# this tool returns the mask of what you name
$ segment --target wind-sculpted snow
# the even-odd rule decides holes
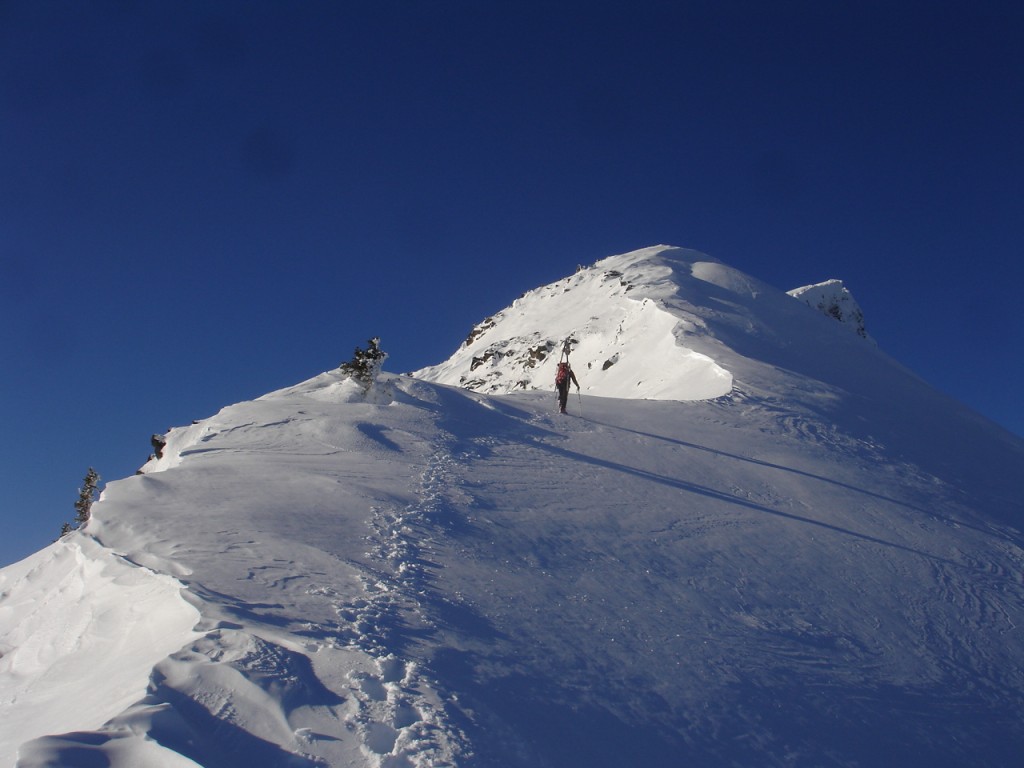
[[[199,613],[180,597],[181,585],[173,578],[134,566],[86,536],[74,536],[49,547],[19,563],[0,570],[0,715],[0,765],[12,765],[17,744],[45,734],[68,730],[97,728],[143,696],[153,665],[197,635],[192,629]]]
[[[385,376],[368,395],[335,370],[170,432],[162,454],[138,475],[108,485],[85,530],[0,573],[0,665],[47,657],[24,668],[15,688],[0,677],[0,755],[23,766],[318,766],[510,768],[732,766],[1015,766],[1024,745],[1024,581],[1023,442],[929,389],[873,347],[803,304],[715,262],[656,250],[620,257],[615,269],[642,282],[658,312],[693,323],[659,331],[734,373],[728,395],[693,401],[583,397],[571,403],[572,416],[556,415],[552,393],[532,392],[496,396],[410,377]],[[125,629],[116,658],[136,659],[132,678],[88,672],[110,668],[59,639],[78,635],[82,650]],[[60,670],[61,716],[51,718],[8,692],[41,690],[49,670]],[[112,613],[110,622],[78,620],[121,602],[166,620],[155,643],[132,618]],[[38,623],[25,605],[45,598],[49,629],[35,640]],[[67,578],[72,571],[110,576]]]
[[[607,258],[562,280],[526,293],[506,309],[478,324],[464,343],[447,362],[416,372],[417,377],[493,394],[551,388],[563,347],[567,342],[572,350],[571,361],[584,392],[605,397],[688,400],[713,398],[729,392],[733,377],[710,357],[686,345],[686,335],[699,327],[700,318],[687,307],[669,311],[662,300],[664,281],[672,275],[672,268],[632,256]]]
[[[195,641],[182,641],[152,661],[148,693],[97,723],[90,719],[68,724],[75,730],[22,744],[19,765],[34,766],[108,760],[114,765],[363,765],[450,766],[463,751],[459,729],[448,723],[444,704],[413,660],[392,654],[417,613],[415,596],[402,591],[416,569],[415,557],[405,550],[397,552],[389,527],[424,491],[416,477],[428,469],[433,453],[420,442],[421,417],[407,411],[393,429],[377,417],[389,408],[353,399],[347,383],[335,374],[254,402],[236,405],[207,420],[170,432],[162,458],[149,462],[141,476],[108,485],[87,534],[132,561],[177,574],[200,615],[188,624]]]

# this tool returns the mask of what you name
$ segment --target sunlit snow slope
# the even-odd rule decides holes
[[[524,294],[509,307],[479,323],[449,361],[414,373],[420,378],[469,388],[480,392],[505,394],[518,391],[551,388],[556,366],[568,341],[572,364],[585,392],[605,397],[686,400],[713,398],[730,392],[732,376],[711,357],[698,351],[701,344],[689,342],[706,334],[706,308],[682,298],[679,286],[695,279],[686,274],[691,265],[664,258],[668,254],[702,255],[677,249],[652,248],[602,260],[590,268],[579,268],[575,275]],[[725,269],[718,264],[702,263],[705,269]]]
[[[333,371],[170,432],[164,453],[137,476],[108,484],[88,527],[0,574],[0,765],[41,766],[510,766],[1016,766],[1024,744],[1024,548],[1024,443],[922,383],[859,336],[798,300],[695,252],[655,247],[605,261],[519,300],[549,314],[536,326],[514,306],[495,315],[487,337],[421,376],[462,378],[461,366],[489,350],[514,351],[476,366],[485,390],[526,375],[527,390],[496,395],[418,378],[387,376],[368,394]],[[519,351],[571,335],[583,394],[566,417],[553,413],[551,352],[528,367]],[[588,309],[553,328],[556,302]],[[59,717],[47,709],[55,680],[63,693]],[[138,609],[160,623],[153,637],[138,619]]]

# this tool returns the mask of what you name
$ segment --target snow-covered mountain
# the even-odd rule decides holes
[[[862,338],[807,304],[692,250],[657,247],[610,258],[533,292],[481,323],[448,361],[410,376],[385,375],[368,394],[336,370],[171,431],[162,452],[133,477],[108,484],[86,528],[0,572],[0,765],[39,766],[484,766],[1011,766],[1024,749],[1024,535],[1024,442],[934,390]],[[551,379],[566,338],[582,389],[566,417],[554,413]]]
[[[788,291],[789,295],[801,299],[806,303],[850,328],[863,338],[869,338],[865,326],[863,311],[841,280],[832,279],[821,283],[805,286]]]
[[[487,393],[504,394],[527,390],[551,390],[555,367],[567,342],[571,351],[570,358],[585,391],[598,396],[635,399],[692,400],[718,397],[730,393],[733,376],[712,357],[697,351],[687,338],[706,336],[709,308],[701,306],[695,296],[682,295],[673,265],[657,255],[665,249],[653,248],[603,260],[590,269],[579,268],[573,276],[525,293],[508,308],[476,324],[463,345],[445,363],[414,373],[417,377]],[[727,269],[704,258],[703,268],[725,274]],[[678,299],[672,307],[665,304],[672,298]]]

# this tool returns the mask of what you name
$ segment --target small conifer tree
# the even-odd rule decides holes
[[[88,470],[83,482],[83,486],[79,491],[79,499],[75,502],[76,516],[75,521],[76,527],[80,527],[90,520],[91,508],[97,492],[97,488],[100,477],[91,466]]]
[[[73,523],[67,522],[62,523],[59,539],[80,528],[90,519],[92,506],[97,492],[100,475],[90,466],[83,481],[83,486],[79,490],[79,496],[74,505],[77,514]]]
[[[356,380],[367,390],[373,385],[388,355],[379,348],[380,340],[378,336],[368,340],[368,348],[364,350],[357,346],[351,361],[340,365],[341,372]]]

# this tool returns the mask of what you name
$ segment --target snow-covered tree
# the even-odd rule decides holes
[[[75,523],[80,527],[90,520],[91,507],[95,498],[100,477],[94,469],[90,466],[83,481],[83,485],[79,492],[79,498],[74,504],[76,511]]]
[[[73,523],[66,521],[62,523],[59,539],[80,528],[90,519],[91,509],[97,492],[100,475],[90,466],[83,480],[83,485],[79,490],[79,495],[74,504],[76,511],[76,516]]]
[[[352,360],[340,365],[341,371],[360,383],[368,390],[375,381],[388,355],[379,348],[380,340],[378,336],[368,340],[368,346],[365,350],[356,346]]]

